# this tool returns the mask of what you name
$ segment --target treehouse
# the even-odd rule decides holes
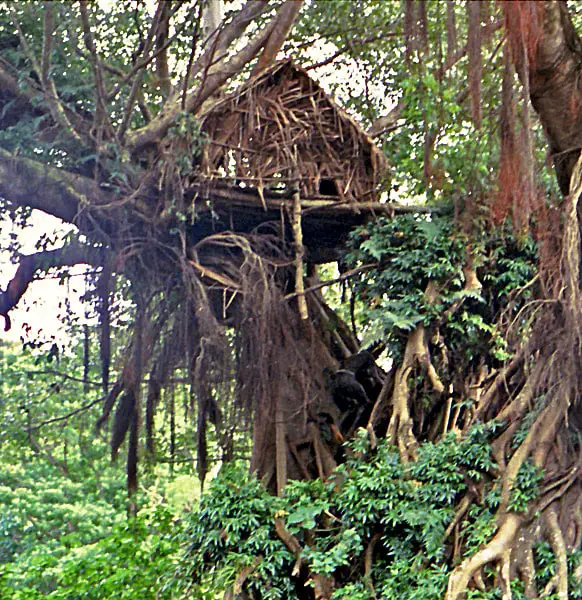
[[[305,71],[288,61],[278,63],[251,80],[235,93],[214,104],[201,118],[201,128],[205,138],[198,174],[192,189],[193,199],[209,206],[225,227],[246,232],[267,221],[286,219],[294,202],[299,202],[304,243],[309,261],[318,262],[331,261],[350,230],[376,212],[385,212],[389,207],[380,201],[382,192],[387,188],[388,168],[385,157],[354,119],[341,109]]]

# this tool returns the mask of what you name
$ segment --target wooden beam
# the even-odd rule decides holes
[[[280,210],[287,207],[292,208],[294,199],[288,194],[263,190],[262,198],[253,188],[246,189],[234,187],[211,187],[195,185],[190,188],[190,196],[197,204],[196,208],[197,212],[212,211],[213,205],[223,207],[252,207],[259,208],[263,206],[268,210]],[[349,203],[340,201],[339,197],[325,196],[301,197],[301,209],[303,214],[317,213],[332,216],[345,214],[386,215],[413,213],[431,214],[440,212],[437,207],[422,205],[406,205],[392,202],[388,203],[368,202]],[[212,206],[206,205],[209,199]]]

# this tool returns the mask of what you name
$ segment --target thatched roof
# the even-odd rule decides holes
[[[256,188],[262,199],[264,190],[284,190],[294,181],[298,181],[302,199],[317,199],[350,203],[378,203],[381,184],[387,179],[388,169],[385,157],[363,130],[345,111],[341,109],[305,71],[287,60],[276,64],[250,81],[235,93],[216,104],[202,117],[202,130],[209,136],[202,159],[199,182],[213,187],[213,183],[223,185],[230,182],[239,186]]]

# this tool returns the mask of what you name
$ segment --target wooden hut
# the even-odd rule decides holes
[[[337,247],[349,230],[377,208],[381,208],[380,197],[388,182],[388,166],[384,155],[354,119],[341,109],[303,69],[286,60],[278,63],[252,79],[233,94],[214,104],[201,118],[201,128],[206,140],[193,188],[197,196],[210,201],[214,213],[228,218],[231,223],[250,218],[253,225],[266,218],[265,213],[279,212],[288,204],[292,190],[299,192],[306,246],[311,247],[310,238],[314,235],[319,246]]]

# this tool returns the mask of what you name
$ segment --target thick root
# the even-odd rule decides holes
[[[388,426],[387,437],[390,443],[397,446],[402,460],[405,463],[415,459],[418,443],[412,430],[413,422],[410,413],[408,403],[409,399],[408,394],[408,378],[412,367],[401,366],[396,373],[394,390],[392,402],[393,406],[393,412]]]
[[[545,523],[547,531],[547,535],[553,552],[556,559],[556,572],[550,583],[554,582],[554,588],[557,592],[559,600],[568,600],[568,578],[567,555],[566,545],[558,521],[557,516],[554,510],[551,509],[545,512]]]
[[[409,334],[402,364],[396,371],[392,399],[392,405],[393,409],[387,432],[387,437],[390,443],[398,447],[402,461],[407,462],[415,460],[418,443],[413,432],[413,422],[409,408],[409,388],[408,384],[410,375],[415,365],[420,365],[424,370],[434,390],[441,394],[445,388],[431,362],[423,324],[419,326]]]
[[[511,550],[512,545],[522,524],[523,516],[513,513],[509,513],[505,517],[493,539],[474,555],[462,562],[450,575],[445,600],[462,600],[467,591],[470,582],[473,576],[484,566],[489,563],[502,560],[506,552]]]

